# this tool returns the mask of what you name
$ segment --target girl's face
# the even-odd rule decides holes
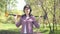
[[[29,8],[25,8],[25,14],[29,15],[30,11],[30,9]]]

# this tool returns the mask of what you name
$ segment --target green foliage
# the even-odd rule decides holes
[[[44,13],[45,10],[47,12],[47,16],[48,16],[50,22],[52,22],[53,18],[54,10],[54,1],[57,1],[55,3],[56,7],[55,5],[56,8],[55,11],[56,9],[55,13],[57,22],[58,24],[60,12],[60,6],[59,8],[60,5],[59,0],[26,0],[27,3],[31,5],[33,11],[32,12],[33,15],[38,16],[44,16],[45,15],[45,11]],[[42,6],[44,9],[43,11]]]
[[[17,1],[15,0],[0,0],[0,23],[14,23],[14,19],[13,18],[15,17],[11,16],[6,17],[5,15],[5,12],[8,11],[9,14],[14,14],[15,13],[16,15],[16,11],[17,13],[17,14],[22,11],[19,11],[17,12],[17,10],[12,11],[14,10],[7,10],[7,6],[10,4],[14,7],[16,7],[16,5]]]

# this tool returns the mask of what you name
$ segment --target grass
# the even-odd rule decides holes
[[[0,34],[19,34],[20,33],[19,30],[21,28],[18,28],[14,25],[16,24],[2,24],[1,22],[0,27]],[[58,29],[53,32],[52,29],[50,32],[48,25],[47,28],[43,28],[41,24],[41,26],[40,29],[34,28],[34,32],[41,32],[43,34],[60,34],[60,27],[58,27]]]
[[[16,24],[0,24],[0,34],[19,34],[19,30],[18,29],[15,25]]]

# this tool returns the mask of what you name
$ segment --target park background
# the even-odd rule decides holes
[[[14,21],[14,16],[12,15],[5,15],[8,14],[12,14],[23,15],[24,13],[23,14],[23,9],[24,5],[29,4],[30,5],[32,9],[32,13],[36,18],[36,19],[39,23],[40,24],[40,28],[39,29],[35,28],[32,28],[35,30],[32,30],[36,33],[49,34],[60,34],[60,0],[0,0],[0,34],[19,34],[19,31],[21,27],[17,28]]]

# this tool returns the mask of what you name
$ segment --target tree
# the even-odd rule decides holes
[[[16,5],[17,1],[15,0],[0,0],[0,14],[1,18],[0,19],[3,23],[4,22],[7,20],[8,19],[5,19],[5,12],[6,13],[7,12],[8,13],[8,10],[9,12],[9,13],[12,11],[9,10],[8,9],[7,6],[11,4],[13,6],[11,7],[16,7]],[[6,20],[5,21],[3,21],[3,20]],[[3,17],[4,19],[3,18],[2,20]]]

